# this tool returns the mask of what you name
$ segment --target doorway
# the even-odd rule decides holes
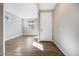
[[[52,18],[53,20],[52,15],[52,11],[48,11],[50,10],[47,11],[43,12],[45,11],[40,12],[40,41],[52,41],[52,35],[53,37],[52,32],[52,22],[53,24]]]

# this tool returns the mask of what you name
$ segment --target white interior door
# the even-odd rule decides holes
[[[53,24],[52,19],[52,13],[50,12],[41,12],[40,15],[40,41],[52,41],[52,22]]]

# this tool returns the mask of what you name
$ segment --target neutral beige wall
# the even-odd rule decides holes
[[[55,8],[54,17],[54,37],[55,39],[54,40],[58,47],[62,50],[65,55],[79,55],[79,4],[69,4],[63,3],[65,4],[60,4]]]
[[[0,3],[0,55],[3,55],[3,4]]]

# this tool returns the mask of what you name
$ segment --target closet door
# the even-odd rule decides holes
[[[50,12],[41,12],[40,15],[40,41],[52,41],[52,22],[53,24],[52,19],[52,13]]]

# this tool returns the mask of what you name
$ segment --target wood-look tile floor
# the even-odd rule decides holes
[[[64,55],[57,47],[53,42],[37,42],[33,39],[35,38],[31,36],[21,36],[19,37],[18,37],[14,39],[9,40],[5,42],[5,55],[8,56],[64,56]],[[38,47],[35,46],[36,44],[37,46]],[[34,45],[34,43],[35,43],[35,44]],[[39,47],[41,48],[38,48]]]

